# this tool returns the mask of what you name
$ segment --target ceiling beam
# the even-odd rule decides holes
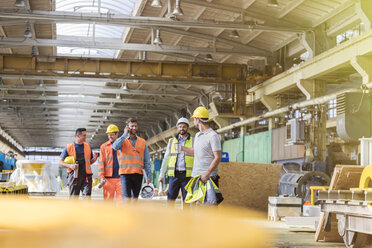
[[[22,73],[9,74],[0,72],[1,78],[8,79],[15,79],[46,80],[61,80],[74,82],[79,81],[89,81],[89,83],[115,83],[119,84],[130,83],[134,85],[146,84],[153,85],[166,85],[164,86],[173,85],[178,85],[182,86],[186,85],[209,86],[214,86],[218,83],[209,83],[201,81],[196,79],[190,82],[182,79],[176,80],[165,80],[143,79],[139,80],[134,75],[134,78],[126,77],[127,78],[99,77],[93,77],[89,75],[84,75],[86,74],[75,76],[77,75],[68,75],[64,74],[56,75],[45,75],[41,74],[37,75],[29,75]]]
[[[347,0],[347,1],[340,5],[336,8],[331,11],[331,12],[316,20],[313,20],[312,25],[312,27],[316,27],[332,18],[340,13],[346,9],[351,7],[355,5],[355,0]]]
[[[218,37],[211,35],[200,33],[192,31],[187,31],[179,29],[166,27],[160,27],[159,30],[167,32],[172,33],[188,36],[210,41],[214,41],[231,46],[235,48],[246,50],[247,48],[250,49],[250,52],[264,53],[267,56],[273,56],[270,52],[263,49],[247,45],[234,41]]]
[[[18,75],[18,78],[24,78],[25,75],[34,76],[39,79],[47,76],[55,79],[60,75],[59,79],[71,77],[78,80],[85,78],[93,79],[93,81],[98,79],[106,81],[117,80],[117,82],[124,83],[128,80],[151,81],[179,81],[184,82],[188,81],[191,84],[200,85],[199,82],[210,83],[214,84],[217,83],[246,83],[247,66],[242,64],[195,63],[193,62],[168,62],[146,61],[138,61],[103,59],[64,57],[39,57],[8,55],[4,54],[0,56],[0,76],[5,77],[12,75]]]
[[[59,40],[49,39],[35,39],[13,38],[4,38],[0,39],[0,48],[13,48],[25,46],[52,47],[50,46],[73,47],[78,47],[102,49],[118,50],[137,51],[158,52],[165,53],[167,52],[185,54],[194,54],[198,53],[211,54],[231,54],[243,56],[260,56],[265,57],[269,53],[260,51],[257,49],[254,50],[247,47],[245,50],[237,49],[208,48],[179,46],[159,45],[144,44],[124,43],[112,41],[113,42],[105,42],[95,41],[85,38],[79,38],[75,37],[74,39],[63,39]]]
[[[228,5],[219,4],[213,3],[209,1],[199,0],[184,0],[181,2],[200,6],[207,7],[219,10],[228,11],[233,13],[242,14],[246,17],[250,17],[257,20],[263,21],[266,25],[280,27],[292,27],[293,29],[305,31],[308,28],[293,23],[289,21],[281,20],[272,17],[272,16],[260,13],[254,11],[241,8]]]
[[[139,90],[129,89],[115,88],[92,86],[83,85],[69,86],[45,86],[41,87],[37,86],[0,85],[0,90],[17,91],[22,91],[35,92],[33,91],[42,92],[48,92],[69,93],[89,95],[90,94],[94,95],[105,94],[135,95],[158,96],[199,96],[203,94],[200,92],[194,92],[179,87],[173,89],[177,91],[169,91],[168,87],[164,91],[148,90]]]
[[[99,103],[108,103],[115,104],[113,103],[122,104],[141,104],[139,105],[146,104],[166,105],[175,104],[183,104],[186,102],[180,102],[175,99],[174,100],[163,101],[147,99],[130,99],[126,98],[118,99],[116,97],[112,98],[106,97],[95,97],[91,98],[88,96],[83,97],[75,96],[61,97],[63,96],[53,96],[43,95],[45,96],[37,95],[33,95],[27,94],[29,95],[18,94],[20,95],[12,94],[7,94],[0,97],[3,99],[8,100],[26,100],[49,101],[57,101],[60,103],[65,103],[72,102],[78,105],[81,103],[86,103],[95,104],[99,105]]]
[[[113,25],[118,25],[136,28],[176,27],[182,28],[186,27],[212,29],[249,30],[260,30],[278,32],[300,32],[307,31],[307,28],[296,25],[286,21],[278,20],[274,18],[250,11],[243,10],[242,12],[240,8],[231,7],[224,5],[218,5],[199,0],[187,0],[187,2],[195,2],[196,4],[208,7],[221,7],[225,10],[230,9],[239,9],[239,13],[243,13],[248,16],[261,20],[264,19],[265,23],[269,23],[269,25],[262,25],[255,23],[252,25],[248,25],[245,23],[229,22],[225,22],[194,20],[173,20],[168,18],[156,17],[147,17],[137,16],[119,15],[108,13],[108,15],[92,13],[78,13],[70,12],[48,11],[26,11],[0,8],[0,18],[5,18],[33,20],[40,22],[46,22],[87,23],[91,23]]]
[[[306,1],[307,0],[296,0],[298,1],[291,2],[286,6],[285,7],[278,15],[277,17],[280,19],[284,17],[288,14],[293,10],[297,8],[300,5]]]

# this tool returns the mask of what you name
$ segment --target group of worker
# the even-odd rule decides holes
[[[199,131],[194,138],[188,133],[189,121],[183,117],[178,120],[177,125],[178,132],[175,136],[169,139],[160,172],[159,183],[163,183],[166,172],[170,181],[167,193],[167,200],[176,200],[181,189],[183,201],[186,196],[185,187],[192,177],[200,176],[200,180],[205,184],[210,178],[217,186],[219,185],[218,166],[221,160],[221,144],[219,135],[208,125],[209,115],[207,108],[199,107],[193,112],[194,125]],[[119,137],[119,129],[115,124],[108,125],[106,132],[109,140],[100,146],[98,174],[103,190],[104,199],[114,200],[115,195],[118,202],[138,197],[141,189],[144,173],[148,183],[152,183],[151,160],[146,141],[142,138],[136,135],[138,127],[137,120],[130,117],[126,122],[123,136]],[[86,128],[78,128],[75,133],[75,142],[67,145],[61,154],[58,164],[63,167],[67,168],[67,180],[70,196],[79,196],[80,191],[84,197],[90,197],[92,189],[92,172],[91,165],[98,159],[98,154],[93,154],[90,146],[86,142]]]

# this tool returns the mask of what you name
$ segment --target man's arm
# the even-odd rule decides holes
[[[161,167],[159,179],[158,181],[161,182],[165,181],[164,180],[165,174],[168,168],[168,160],[171,147],[171,142],[169,142],[167,146],[166,152],[165,152],[163,160]]]
[[[147,145],[147,142],[146,144],[144,154],[144,165],[147,178],[147,183],[151,183],[152,181],[151,162],[150,164],[151,160],[151,157],[150,157]]]
[[[181,151],[183,151],[187,154],[193,156],[194,154],[194,148],[187,147],[181,146]]]
[[[99,160],[98,169],[98,176],[101,181],[103,181],[105,177],[104,176],[104,169],[105,165],[103,152],[103,148],[101,145],[100,150]]]
[[[91,152],[91,164],[95,163],[98,157],[98,153],[94,153],[94,158],[93,156],[93,152]]]
[[[75,170],[76,168],[76,164],[70,164],[64,163],[64,159],[63,158],[59,158],[58,165],[65,168],[70,168],[71,170]]]
[[[64,148],[64,149],[61,154],[58,162],[58,165],[65,168],[69,168],[73,170],[77,169],[75,164],[70,164],[64,163],[64,159],[68,156],[67,149],[68,148]]]
[[[220,163],[222,155],[221,151],[215,151],[214,153],[213,151],[214,157],[214,159],[210,165],[207,171],[207,172],[204,173],[201,178],[202,182],[206,183],[208,180],[211,174],[218,165]]]
[[[221,160],[222,155],[221,150],[222,150],[221,145],[220,136],[217,135],[213,135],[210,140],[210,145],[213,152],[214,158],[209,167],[207,171],[207,172],[204,173],[201,178],[202,182],[207,182],[211,174],[216,168],[220,162]]]
[[[129,137],[129,135],[125,133],[115,141],[112,145],[112,147],[116,150],[121,150],[122,146],[123,143],[125,139]]]

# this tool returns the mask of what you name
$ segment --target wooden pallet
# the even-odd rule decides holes
[[[336,165],[332,177],[329,190],[347,190],[351,188],[355,188],[359,187],[359,182],[361,174],[364,168],[360,166],[356,165]],[[342,237],[338,234],[337,225],[337,220],[335,215],[331,215],[331,224],[328,231],[324,231],[324,225],[328,217],[325,213],[321,213],[320,219],[315,235],[315,241],[335,242],[338,241],[343,242]]]

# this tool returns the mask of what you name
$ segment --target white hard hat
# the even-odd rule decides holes
[[[183,117],[182,117],[177,121],[177,125],[176,123],[177,127],[180,123],[184,123],[188,125],[189,127],[189,122],[187,118]]]

